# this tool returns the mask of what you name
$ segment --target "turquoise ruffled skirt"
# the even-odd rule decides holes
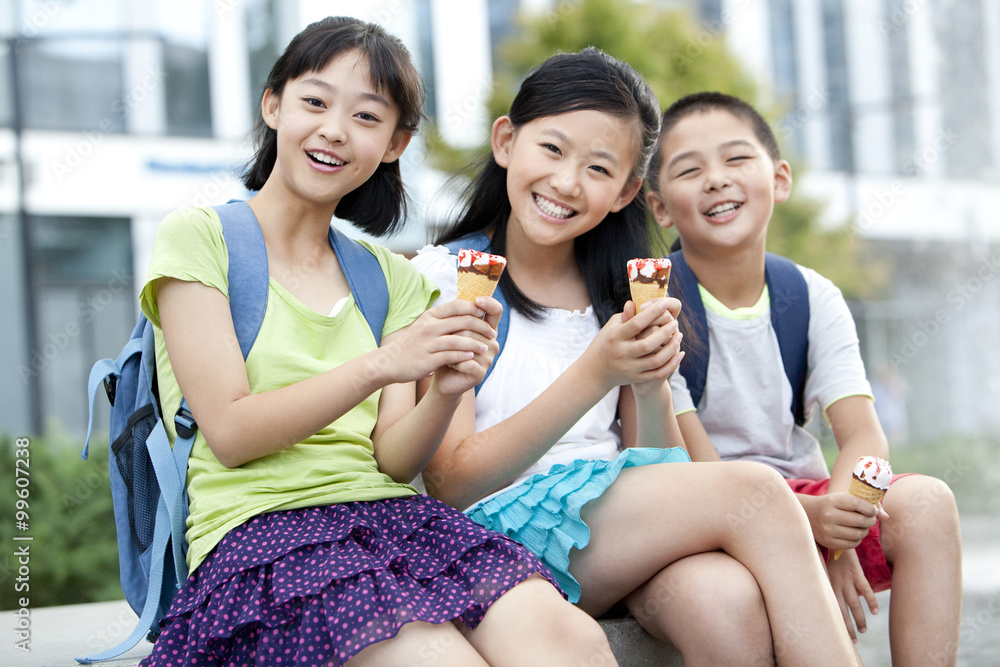
[[[480,525],[506,535],[523,544],[547,566],[572,603],[580,599],[580,585],[568,571],[570,549],[582,549],[590,542],[590,530],[579,514],[586,503],[600,496],[617,478],[621,470],[627,467],[664,463],[690,462],[690,458],[685,450],[679,447],[666,449],[646,448],[629,448],[610,461],[579,460],[567,465],[556,465],[546,473],[535,475],[522,483],[472,507],[465,512]]]

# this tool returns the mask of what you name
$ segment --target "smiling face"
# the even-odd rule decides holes
[[[374,173],[380,162],[390,162],[398,158],[409,141],[411,133],[397,129],[399,111],[392,99],[374,88],[369,79],[367,59],[357,51],[349,51],[337,56],[322,70],[308,73],[287,82],[280,96],[268,90],[261,101],[264,122],[277,132],[277,160],[266,186],[279,188],[298,198],[334,208],[343,196],[360,186]]]
[[[608,213],[618,211],[630,202],[642,183],[632,177],[638,142],[636,130],[632,125],[606,113],[590,110],[581,110],[536,119],[516,128],[506,116],[497,120],[493,127],[492,142],[494,157],[499,165],[507,169],[507,191],[512,210],[508,228],[512,234],[522,234],[535,243],[548,246],[567,243],[598,225]]]
[[[727,111],[712,110],[705,112],[695,112],[676,123],[662,140],[662,165],[656,177],[656,191],[648,194],[647,199],[654,216],[662,227],[676,227],[685,249],[703,254],[722,249],[748,249],[764,251],[767,227],[775,203],[786,200],[791,191],[791,174],[787,162],[772,160],[749,123]]]

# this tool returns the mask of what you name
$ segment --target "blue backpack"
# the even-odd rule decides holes
[[[142,315],[117,359],[105,359],[94,364],[88,383],[90,418],[82,459],[87,459],[93,426],[94,400],[98,387],[104,386],[110,402],[109,472],[115,518],[122,589],[128,603],[139,618],[135,631],[118,646],[76,661],[83,664],[115,658],[137,645],[144,635],[152,642],[159,633],[159,623],[187,576],[185,535],[188,510],[186,479],[188,461],[198,428],[184,400],[174,418],[177,437],[172,449],[167,438],[157,394],[154,334],[152,324]],[[263,323],[267,302],[269,277],[265,244],[259,224],[246,202],[232,202],[214,208],[219,215],[229,256],[228,282],[230,306],[241,351],[245,360]],[[378,345],[389,306],[388,286],[379,262],[369,250],[331,227],[329,237],[355,299]]]
[[[497,328],[497,338],[500,348],[497,354],[482,380],[475,388],[475,393],[478,394],[481,388],[495,367],[503,350],[509,327],[509,307],[501,289],[498,285],[493,296],[503,307],[502,315]],[[482,232],[476,232],[444,245],[452,255],[457,255],[460,249],[468,249],[483,252],[490,252],[490,239]]]
[[[804,404],[805,387],[808,370],[808,329],[810,314],[808,289],[804,278],[792,260],[767,252],[765,260],[765,278],[770,297],[771,322],[777,337],[785,372],[793,391],[791,409],[797,425],[803,425],[805,421]],[[679,369],[685,379],[695,407],[699,404],[705,387],[710,350],[706,311],[701,298],[697,279],[685,261],[682,249],[669,254],[672,266],[672,284],[679,286],[679,293],[673,293],[682,301],[684,310],[700,344],[693,349],[689,347]]]

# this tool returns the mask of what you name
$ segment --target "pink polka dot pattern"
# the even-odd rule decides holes
[[[368,645],[394,637],[404,623],[416,620],[439,623],[457,619],[475,629],[490,605],[508,590],[538,571],[552,581],[548,571],[531,553],[510,539],[481,527],[457,511],[425,495],[371,502],[360,502],[264,514],[231,531],[185,583],[175,599],[152,653],[141,665],[313,666],[342,664]]]

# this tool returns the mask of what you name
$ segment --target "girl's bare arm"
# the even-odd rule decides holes
[[[438,327],[435,331],[442,341],[436,345],[426,334],[410,353],[394,359],[390,347],[384,346],[329,371],[273,391],[251,394],[244,361],[237,342],[228,301],[222,293],[201,283],[164,278],[157,281],[156,292],[161,324],[170,360],[176,379],[207,442],[220,463],[231,468],[286,448],[309,437],[342,416],[379,388],[391,383],[413,381],[431,372],[439,365],[460,363],[471,359],[480,348],[480,343],[468,337],[446,334],[448,327]],[[474,330],[476,318],[470,315],[460,323]]]
[[[670,373],[665,368],[674,352],[666,344],[671,332],[662,328],[640,340],[635,337],[662,315],[663,310],[647,309],[624,324],[617,316],[604,327],[585,353],[531,403],[511,417],[483,432],[476,433],[474,403],[466,401],[459,407],[441,446],[425,472],[424,478],[430,493],[456,507],[463,508],[509,483],[541,457],[562,435],[615,386],[664,378]]]

